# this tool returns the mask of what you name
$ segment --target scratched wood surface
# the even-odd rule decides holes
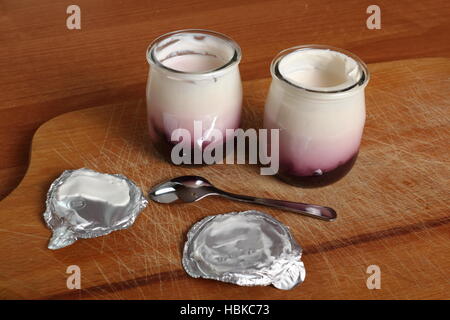
[[[30,165],[26,176],[17,189],[0,203],[1,226],[0,231],[0,298],[137,299],[297,299],[320,298],[369,299],[374,298],[391,299],[450,298],[449,270],[450,266],[449,154],[450,60],[443,58],[417,59],[369,65],[373,76],[367,90],[367,121],[359,159],[348,176],[334,185],[319,189],[300,189],[285,184],[272,177],[260,176],[255,165],[217,165],[199,168],[185,168],[172,166],[162,160],[147,140],[144,100],[137,100],[76,111],[56,117],[39,128],[33,139]],[[46,248],[51,232],[45,227],[42,217],[46,192],[51,182],[64,170],[86,167],[105,172],[126,174],[146,190],[165,179],[184,174],[200,174],[219,186],[234,192],[323,204],[337,208],[339,215],[337,222],[329,223],[313,220],[291,213],[261,208],[289,226],[298,242],[303,246],[307,274],[305,283],[290,291],[281,291],[271,287],[241,287],[209,280],[193,279],[186,275],[181,266],[181,251],[186,232],[194,222],[208,215],[253,208],[249,205],[211,198],[189,205],[162,205],[151,202],[131,228],[95,239],[81,240],[68,247],[55,251]],[[245,82],[244,127],[260,127],[269,79]],[[77,264],[81,269],[82,290],[68,290],[66,286],[66,267]],[[367,267],[374,264],[381,268],[381,290],[370,290],[366,288]]]
[[[0,0],[0,200],[18,185],[26,172],[32,136],[40,125],[58,115],[71,111],[112,103],[124,102],[141,98],[145,91],[147,68],[144,53],[150,42],[157,36],[170,31],[187,28],[206,28],[224,33],[235,39],[242,46],[243,58],[240,66],[244,81],[270,77],[269,65],[272,58],[283,49],[301,44],[320,43],[344,48],[358,55],[367,63],[381,62],[401,59],[437,56],[450,57],[450,0],[421,1],[413,0],[244,0],[175,0]],[[66,25],[66,7],[76,3],[81,9],[81,30],[67,30]],[[378,4],[381,9],[381,30],[370,30],[366,28],[367,6]]]

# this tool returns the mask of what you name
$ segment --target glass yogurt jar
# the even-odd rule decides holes
[[[202,152],[207,146],[225,149],[224,144],[227,140],[225,129],[238,129],[240,122],[242,99],[242,85],[238,66],[241,58],[241,50],[236,42],[224,35],[212,31],[192,29],[170,32],[161,36],[152,42],[147,51],[147,59],[150,65],[149,75],[147,85],[147,112],[149,132],[151,139],[158,149],[175,164],[203,164]],[[174,149],[175,145],[181,148]]]
[[[272,62],[271,67],[272,80],[265,106],[264,125],[266,129],[279,129],[279,178],[290,184],[305,187],[316,187],[331,184],[346,175],[352,167],[357,157],[365,120],[365,97],[364,90],[369,80],[369,72],[367,66],[356,56],[344,50],[324,45],[307,45],[287,49],[279,53]]]

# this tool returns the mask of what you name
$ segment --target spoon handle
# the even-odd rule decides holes
[[[234,200],[262,205],[290,211],[314,218],[323,220],[328,221],[333,221],[336,219],[337,215],[335,210],[329,207],[303,203],[280,200],[260,198],[249,196],[235,194],[220,190],[218,190],[215,194],[229,199]]]

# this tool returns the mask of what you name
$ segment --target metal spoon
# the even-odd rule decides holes
[[[199,176],[181,176],[157,185],[149,191],[149,197],[153,200],[159,203],[170,203],[181,202],[188,203],[197,201],[211,195],[221,196],[228,199],[257,204],[287,210],[307,216],[323,220],[330,221],[335,220],[337,215],[335,210],[331,208],[317,205],[278,200],[258,198],[250,196],[234,194],[219,189],[215,187],[208,181],[204,178]]]

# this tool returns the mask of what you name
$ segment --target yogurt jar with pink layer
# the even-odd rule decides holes
[[[285,50],[276,56],[271,65],[272,80],[265,106],[264,125],[266,129],[279,129],[279,169],[278,176],[284,181],[294,185],[305,187],[314,187],[328,185],[340,179],[349,172],[357,158],[365,121],[365,97],[364,90],[369,80],[369,72],[366,65],[356,56],[344,50],[322,45],[298,46]]]
[[[164,155],[170,158],[172,148],[179,143],[191,148],[192,164],[194,152],[202,151],[210,143],[224,145],[227,139],[225,129],[237,129],[240,124],[240,120],[242,104],[242,85],[238,65],[241,58],[241,51],[236,42],[224,35],[215,32],[204,30],[189,29],[168,33],[156,39],[150,46],[147,52],[147,59],[150,65],[150,70],[147,85],[147,114],[149,131],[151,140]],[[173,133],[182,129],[190,133],[190,139],[181,138]],[[221,139],[217,139],[217,134],[212,138],[212,131],[220,132]]]

